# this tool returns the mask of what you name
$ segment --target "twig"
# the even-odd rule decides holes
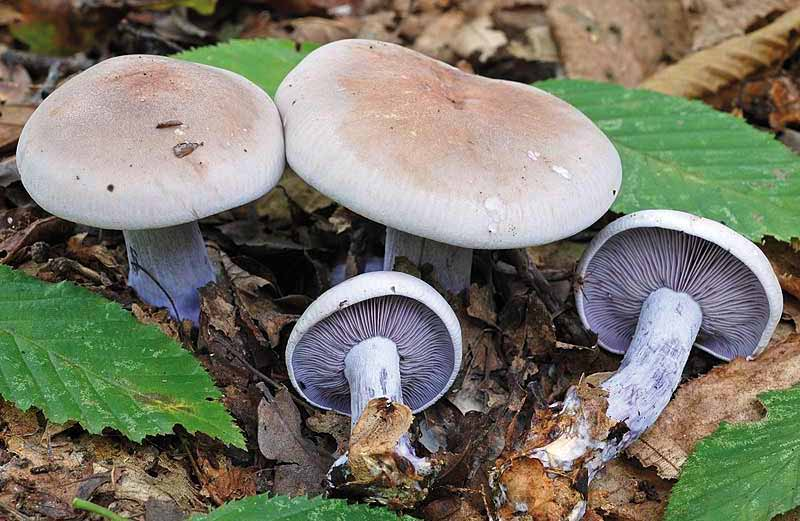
[[[517,271],[536,292],[539,296],[550,314],[554,318],[563,311],[562,306],[552,287],[549,282],[530,259],[524,249],[509,250],[510,259]]]
[[[182,435],[179,435],[179,439],[182,446],[188,457],[193,470],[197,477],[198,481],[202,484],[206,482],[205,475],[201,471],[198,466],[194,457],[192,454],[186,441]]]
[[[127,518],[125,518],[116,514],[110,510],[80,498],[74,498],[72,502],[72,508],[87,511],[101,516],[112,521],[131,521]]]

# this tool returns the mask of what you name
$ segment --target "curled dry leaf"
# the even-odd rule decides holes
[[[692,98],[705,98],[713,96],[728,87],[758,72],[778,64],[793,54],[800,44],[798,33],[800,26],[800,7],[787,12],[772,23],[752,33],[727,40],[714,47],[692,54],[672,65],[663,69],[640,84],[640,87],[670,95]]]
[[[716,367],[704,376],[684,384],[650,430],[628,449],[628,454],[634,456],[646,466],[653,465],[661,476],[668,479],[677,479],[680,469],[698,441],[714,432],[722,421],[733,423],[759,420],[764,414],[763,406],[757,401],[757,396],[766,391],[788,388],[800,381],[800,335],[792,334],[787,338],[774,340],[760,357],[752,361],[737,359],[728,364]]]

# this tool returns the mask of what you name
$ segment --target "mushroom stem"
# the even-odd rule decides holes
[[[680,381],[681,375],[702,322],[702,312],[700,307],[689,295],[662,288],[653,292],[645,301],[642,307],[634,337],[617,372],[601,385],[608,393],[608,404],[607,415],[616,421],[623,421],[630,430],[623,436],[617,451],[624,449],[653,424],[669,402]],[[607,460],[615,457],[615,453],[609,454]]]
[[[171,316],[179,320],[188,319],[197,324],[199,319],[200,303],[198,289],[215,280],[215,275],[209,259],[197,221],[167,228],[143,230],[124,230],[124,234],[129,262],[128,283],[142,300],[153,306],[168,308]]]
[[[394,270],[396,259],[403,256],[420,268],[423,264],[431,264],[438,282],[449,292],[457,294],[469,288],[472,260],[472,250],[437,242],[387,227],[384,262],[384,270]]]
[[[374,398],[385,397],[397,403],[403,404],[398,350],[394,342],[386,338],[380,337],[371,337],[354,346],[345,357],[345,376],[350,386],[351,404],[351,426],[354,427],[369,401]]]
[[[396,403],[403,404],[400,369],[400,357],[395,343],[384,337],[373,337],[363,341],[351,348],[345,358],[345,375],[350,386],[351,404],[351,429],[354,429],[356,424],[372,399],[384,397]],[[430,472],[430,464],[426,459],[416,456],[407,433],[401,436],[395,449],[396,453],[410,462],[417,472]]]

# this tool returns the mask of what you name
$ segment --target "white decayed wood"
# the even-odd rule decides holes
[[[404,257],[420,268],[425,264],[432,264],[437,281],[450,293],[457,294],[469,288],[472,260],[472,249],[449,245],[403,232],[387,226],[384,263],[384,270],[394,270],[396,258]]]
[[[561,414],[576,415],[575,421],[570,428],[549,444],[532,452],[531,456],[541,461],[545,467],[564,472],[572,471],[576,464],[585,465],[590,481],[599,469],[628,446],[653,424],[666,406],[680,381],[681,375],[702,321],[702,311],[695,301],[686,294],[663,288],[652,293],[643,304],[634,338],[618,371],[601,385],[607,393],[607,415],[614,420],[624,423],[630,429],[618,438],[597,439],[593,437],[593,420],[582,413],[581,401],[574,387],[568,391]],[[585,511],[585,501],[581,501],[569,516],[570,521],[580,519]]]
[[[215,277],[197,221],[186,224],[165,228],[146,230],[125,230],[124,234],[129,262],[128,284],[133,288],[142,300],[154,306],[167,308],[173,317],[181,319],[190,319],[197,325],[199,318],[200,301],[198,289],[215,280]]]

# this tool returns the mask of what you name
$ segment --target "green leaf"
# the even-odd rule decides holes
[[[48,284],[4,266],[0,266],[0,395],[24,410],[32,406],[40,408],[50,421],[57,423],[76,420],[90,433],[100,433],[105,426],[117,429],[130,439],[138,442],[148,435],[170,433],[177,423],[191,432],[203,432],[235,446],[244,447],[243,437],[218,399],[221,395],[208,375],[190,353],[154,327],[141,324],[117,304],[70,283]]]
[[[723,423],[715,433],[700,442],[685,464],[678,482],[673,489],[664,521],[767,521],[776,515],[786,512],[800,504],[800,394],[800,386],[787,390],[766,393],[758,397],[767,409],[767,416],[759,422],[732,425]]]
[[[164,10],[172,9],[176,7],[186,7],[191,8],[198,12],[199,14],[208,16],[213,14],[216,8],[217,0],[151,0],[153,1],[137,6],[141,9]]]
[[[228,503],[205,516],[193,516],[190,521],[306,521],[310,519],[317,521],[414,521],[415,518],[407,516],[400,517],[394,513],[381,508],[375,508],[357,504],[349,505],[345,500],[327,500],[320,497],[313,498],[299,497],[291,498],[280,496],[270,498],[265,495],[259,495]]]
[[[198,48],[180,53],[174,56],[176,58],[226,69],[244,76],[273,96],[283,78],[307,55],[319,45],[310,43],[296,44],[290,40],[276,39],[254,39],[252,40],[232,40],[226,43]]]
[[[800,159],[769,134],[755,129],[739,118],[717,111],[702,103],[643,90],[627,89],[617,85],[575,80],[549,80],[535,84],[579,108],[606,133],[619,151],[623,165],[623,187],[612,210],[624,213],[650,208],[668,208],[682,210],[723,222],[756,242],[766,235],[787,241],[800,235],[800,214],[797,201],[800,197]]]

